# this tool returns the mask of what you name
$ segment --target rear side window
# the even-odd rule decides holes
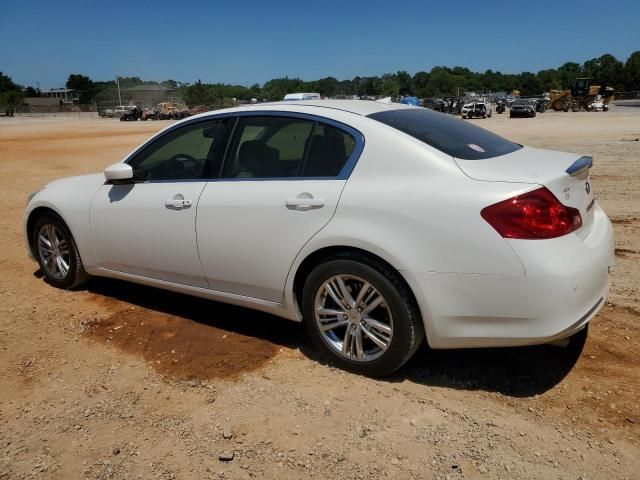
[[[519,150],[522,146],[507,140],[500,136],[467,122],[425,108],[414,108],[383,111],[368,116],[373,119],[397,129],[431,146],[444,153],[460,159],[469,160],[479,160],[491,158],[507,154]]]
[[[236,127],[235,139],[232,145],[231,153],[226,162],[222,178],[284,178],[297,176],[303,161],[305,152],[314,124],[311,120],[270,116],[258,117],[247,117],[239,117]]]
[[[334,177],[339,175],[347,160],[355,149],[356,142],[351,135],[330,125],[305,119],[273,116],[242,116],[238,120],[229,155],[222,173],[222,178],[289,178]]]

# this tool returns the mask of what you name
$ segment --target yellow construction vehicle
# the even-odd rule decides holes
[[[572,90],[550,90],[549,97],[548,108],[558,111],[563,111],[567,112],[570,108],[574,112],[583,109],[589,111],[591,110],[595,101],[602,102],[602,110],[607,112],[609,103],[613,100],[615,92],[614,88],[606,86],[604,82],[596,84],[589,78],[577,78]]]

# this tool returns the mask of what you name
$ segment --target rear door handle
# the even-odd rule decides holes
[[[291,198],[286,200],[286,206],[289,207],[301,209],[308,208],[318,208],[323,207],[325,203],[324,199],[316,198]]]

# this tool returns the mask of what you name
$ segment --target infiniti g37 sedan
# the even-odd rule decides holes
[[[366,375],[385,375],[404,365],[425,338],[431,348],[521,346],[559,341],[578,334],[605,304],[613,255],[612,225],[594,198],[589,176],[592,158],[521,146],[469,123],[427,109],[366,101],[304,101],[256,105],[206,113],[171,125],[101,173],[52,181],[29,199],[24,222],[29,251],[38,262],[50,285],[73,289],[91,276],[112,277],[252,308],[305,323],[311,339],[335,364]]]

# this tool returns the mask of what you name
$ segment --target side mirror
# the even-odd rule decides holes
[[[123,163],[116,163],[109,166],[104,170],[104,174],[107,181],[113,183],[121,183],[124,181],[131,180],[133,177],[133,171],[132,167],[127,164]]]

